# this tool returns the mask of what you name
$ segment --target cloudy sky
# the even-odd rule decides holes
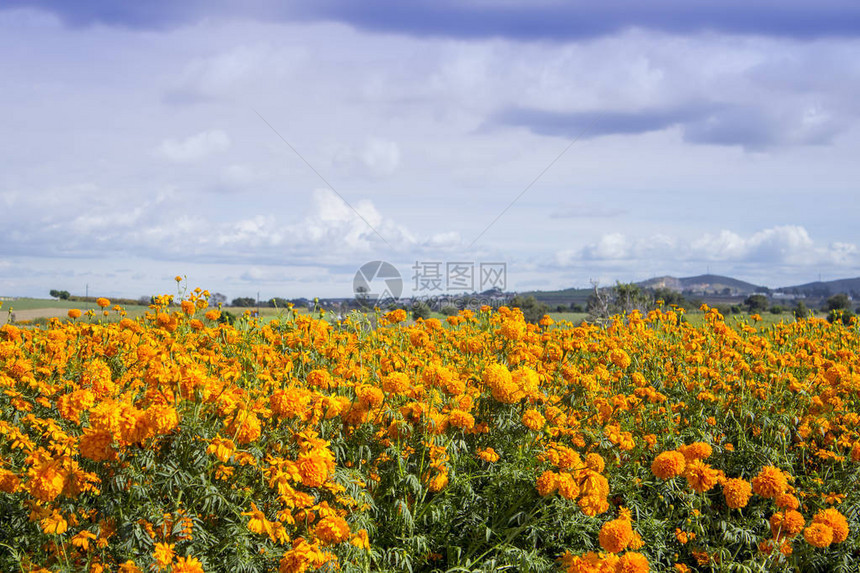
[[[187,275],[189,284],[234,296],[349,296],[356,270],[366,261],[388,260],[400,269],[409,291],[417,263],[506,263],[508,290],[546,289],[712,272],[773,286],[860,275],[858,216],[860,173],[860,5],[853,1],[605,0],[601,2],[540,0],[428,0],[217,1],[5,0],[0,6],[0,295],[46,295],[50,288],[132,297],[175,290],[174,275]]]

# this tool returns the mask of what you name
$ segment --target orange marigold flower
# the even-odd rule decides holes
[[[569,500],[574,500],[580,494],[580,489],[576,481],[570,473],[563,473],[557,474],[556,482],[559,495]]]
[[[799,512],[792,510],[788,510],[783,513],[776,513],[772,515],[769,521],[772,534],[776,540],[788,537],[793,537],[802,531],[805,524],[805,520]]]
[[[775,502],[777,507],[781,509],[789,509],[796,510],[800,507],[800,503],[797,497],[788,493],[784,493],[777,496]]]
[[[127,560],[127,561],[119,565],[118,569],[118,573],[142,573],[141,569],[131,560]]]
[[[96,303],[99,307],[104,308],[110,306],[110,300],[104,297],[100,297],[96,299]]]
[[[350,534],[349,527],[345,519],[336,515],[324,517],[318,524],[315,530],[316,535],[325,545],[340,543],[347,540]]]
[[[546,496],[556,491],[558,487],[558,477],[555,472],[548,470],[542,473],[542,475],[537,478],[536,485],[538,493],[542,496]]]
[[[476,453],[477,457],[484,461],[491,463],[497,462],[500,458],[499,454],[492,448],[488,447],[488,448],[479,449]]]
[[[474,427],[475,423],[474,417],[470,413],[457,409],[453,409],[448,416],[448,421],[451,426],[468,430]]]
[[[68,528],[68,523],[64,517],[57,510],[53,510],[52,514],[40,520],[40,525],[44,533],[51,535],[60,535],[66,532]]]
[[[328,479],[328,466],[323,458],[311,452],[306,454],[302,454],[298,460],[298,467],[303,485],[310,487],[320,487]]]
[[[695,538],[695,532],[688,532],[684,531],[679,528],[675,528],[675,536],[678,542],[682,544],[682,545],[687,543]]]
[[[631,522],[626,519],[614,519],[604,524],[599,533],[599,543],[604,550],[610,553],[618,553],[626,549],[633,537],[633,532]]]
[[[435,476],[431,478],[428,484],[428,489],[432,492],[436,492],[440,491],[447,486],[449,479],[447,472],[441,471],[442,472],[437,472]]]
[[[599,454],[595,453],[591,453],[586,456],[585,460],[585,465],[590,469],[596,472],[602,472],[605,467],[605,462],[603,458]]]
[[[650,569],[648,561],[646,557],[640,553],[630,551],[624,554],[615,566],[615,573],[648,573]]]
[[[80,317],[82,313],[81,314],[81,310],[77,309],[69,309],[67,315],[68,313],[68,317],[72,319],[76,319]]]
[[[82,530],[74,536],[71,540],[72,545],[80,548],[85,551],[89,551],[90,541],[95,540],[97,536],[93,533],[87,530]]]
[[[713,451],[711,446],[704,442],[695,442],[689,445],[679,447],[677,450],[683,454],[687,462],[691,462],[697,460],[705,459],[711,456]]]
[[[546,421],[543,415],[535,409],[528,409],[522,416],[522,424],[531,430],[536,431],[540,430],[545,426]]]
[[[728,507],[732,509],[738,509],[746,506],[752,494],[752,487],[750,483],[743,479],[737,478],[732,478],[727,480],[723,485],[723,493]]]
[[[217,436],[210,441],[210,444],[207,449],[207,453],[215,455],[215,457],[224,463],[228,462],[230,458],[233,454],[236,448],[235,443],[231,440],[222,438]]]
[[[116,456],[116,451],[112,448],[113,440],[113,434],[107,430],[96,430],[92,428],[85,428],[79,442],[79,450],[82,456],[95,461],[113,460]]]
[[[405,394],[411,388],[411,384],[407,374],[400,372],[394,372],[383,377],[381,386],[384,391],[388,393],[399,394]]]
[[[611,362],[620,368],[625,369],[631,364],[631,360],[628,354],[624,350],[620,349],[612,349],[609,354],[609,358]]]
[[[692,489],[698,493],[702,493],[711,489],[717,484],[719,477],[719,473],[708,464],[696,459],[686,465],[684,476]]]
[[[48,502],[52,501],[59,496],[63,489],[66,475],[62,469],[58,460],[50,460],[41,463],[28,471],[29,480],[27,486],[31,494],[37,499],[43,502]]]
[[[14,493],[18,488],[20,484],[20,481],[16,474],[10,471],[0,468],[0,491],[7,493]]]
[[[828,547],[833,541],[834,533],[832,528],[822,523],[814,523],[805,529],[804,530],[804,539],[811,545],[815,547],[822,548]]]
[[[653,461],[651,465],[651,470],[654,475],[661,479],[670,479],[682,474],[686,465],[686,461],[683,455],[677,451],[671,450],[659,454]]]
[[[193,557],[186,557],[188,558],[178,557],[172,568],[171,573],[205,573],[200,561]]]
[[[259,419],[255,413],[244,411],[236,414],[227,426],[227,430],[228,434],[233,435],[239,444],[247,444],[256,441],[261,436],[261,424]]]
[[[849,532],[849,527],[846,517],[833,507],[819,511],[813,518],[812,522],[826,525],[833,530],[833,543],[841,543],[847,539]]]
[[[155,543],[155,547],[152,556],[159,570],[163,570],[170,566],[174,556],[174,550],[175,544],[161,543]]]
[[[360,529],[353,537],[350,542],[354,546],[360,548],[358,549],[370,550],[369,540],[367,531],[364,529]]]
[[[853,462],[860,462],[860,442],[855,442],[850,452],[850,457]]]
[[[179,422],[179,415],[175,408],[165,405],[152,405],[146,412],[144,416],[145,423],[156,435],[163,435],[168,433],[178,426]]]
[[[766,498],[775,498],[786,490],[787,486],[787,478],[783,471],[773,466],[764,466],[757,476],[752,479],[753,492]]]

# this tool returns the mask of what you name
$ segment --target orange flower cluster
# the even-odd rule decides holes
[[[860,500],[850,486],[860,475],[860,363],[857,330],[812,320],[760,329],[745,322],[735,329],[706,307],[702,326],[693,326],[677,312],[660,309],[617,318],[605,327],[546,319],[533,326],[515,309],[484,310],[409,323],[403,310],[390,311],[370,324],[364,315],[333,322],[291,310],[269,322],[245,316],[232,326],[218,310],[207,310],[207,293],[198,289],[184,301],[159,296],[145,317],[104,324],[75,312],[42,328],[0,327],[0,496],[31,569],[45,568],[199,573],[220,566],[226,543],[255,570],[310,571],[324,567],[370,570],[440,570],[473,567],[476,555],[501,561],[549,546],[566,571],[637,572],[716,566],[722,555],[750,555],[752,542],[723,551],[727,542],[714,524],[755,519],[763,547],[788,564],[792,541],[810,544],[791,558],[804,560],[813,548],[844,549],[846,559],[855,559],[848,517],[829,504],[854,508]],[[625,505],[636,509],[636,527],[650,536],[644,544]],[[135,561],[110,557],[135,552]],[[605,553],[585,552],[597,542]],[[0,569],[15,567],[0,555]]]

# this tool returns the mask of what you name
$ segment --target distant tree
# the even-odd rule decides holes
[[[421,319],[425,320],[429,318],[431,314],[431,310],[429,305],[426,302],[420,301],[413,304],[412,309],[412,316],[414,320]]]
[[[251,307],[255,306],[256,302],[254,298],[250,297],[237,297],[231,302],[231,306],[238,307]]]
[[[532,323],[537,323],[544,315],[548,313],[550,309],[545,303],[537,301],[534,296],[523,297],[519,295],[515,295],[508,304],[511,307],[519,308],[522,312],[526,321]]]
[[[635,310],[644,310],[650,302],[650,296],[645,294],[638,285],[631,283],[616,283],[615,287],[599,288],[598,282],[592,282],[593,291],[588,300],[587,311],[592,318],[603,320],[617,314],[627,314]]]
[[[458,314],[458,310],[455,306],[451,305],[447,305],[440,308],[440,313],[446,316],[454,316]]]
[[[798,300],[793,309],[794,317],[795,315],[796,320],[802,320],[807,318],[810,316],[810,312],[806,305],[802,300]]]
[[[217,292],[210,295],[209,300],[210,306],[216,307],[220,304],[226,304],[227,300],[227,296],[221,293]]]
[[[652,298],[655,305],[657,301],[662,300],[664,305],[669,306],[673,305],[677,306],[681,306],[686,302],[682,293],[665,287],[656,288],[652,293]]]
[[[825,311],[846,310],[850,308],[850,301],[846,293],[840,293],[829,297],[826,302]]]
[[[60,300],[69,300],[71,295],[68,291],[52,289],[48,292],[52,298],[56,298]]]
[[[288,300],[283,298],[278,297],[274,297],[267,302],[267,306],[282,309],[286,309],[288,304],[290,304]]]
[[[783,313],[783,307],[779,305],[775,305],[771,306],[770,311],[773,314],[778,315]]]
[[[585,307],[584,307],[580,304],[575,303],[571,303],[570,307],[570,311],[576,313],[581,313],[585,312]]]
[[[745,299],[743,304],[748,312],[753,313],[766,311],[769,305],[767,297],[763,294],[754,294],[749,296]]]
[[[560,304],[556,306],[556,312],[560,313],[569,311],[568,310],[568,306],[563,304]]]

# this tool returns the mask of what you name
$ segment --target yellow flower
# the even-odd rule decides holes
[[[53,510],[52,514],[44,518],[39,522],[44,533],[51,535],[60,535],[66,532],[68,528],[68,523],[64,518],[57,510]]]
[[[355,547],[369,551],[370,547],[368,535],[367,531],[364,529],[360,529],[352,538],[350,542]]]
[[[479,449],[475,455],[484,461],[491,463],[497,462],[500,458],[493,448],[487,448]]]
[[[182,557],[178,557],[170,573],[204,573],[201,562],[193,557],[184,558]]]
[[[174,555],[174,550],[175,544],[159,543],[155,543],[155,546],[153,554],[153,559],[155,560],[159,570],[166,569],[172,562]]]

